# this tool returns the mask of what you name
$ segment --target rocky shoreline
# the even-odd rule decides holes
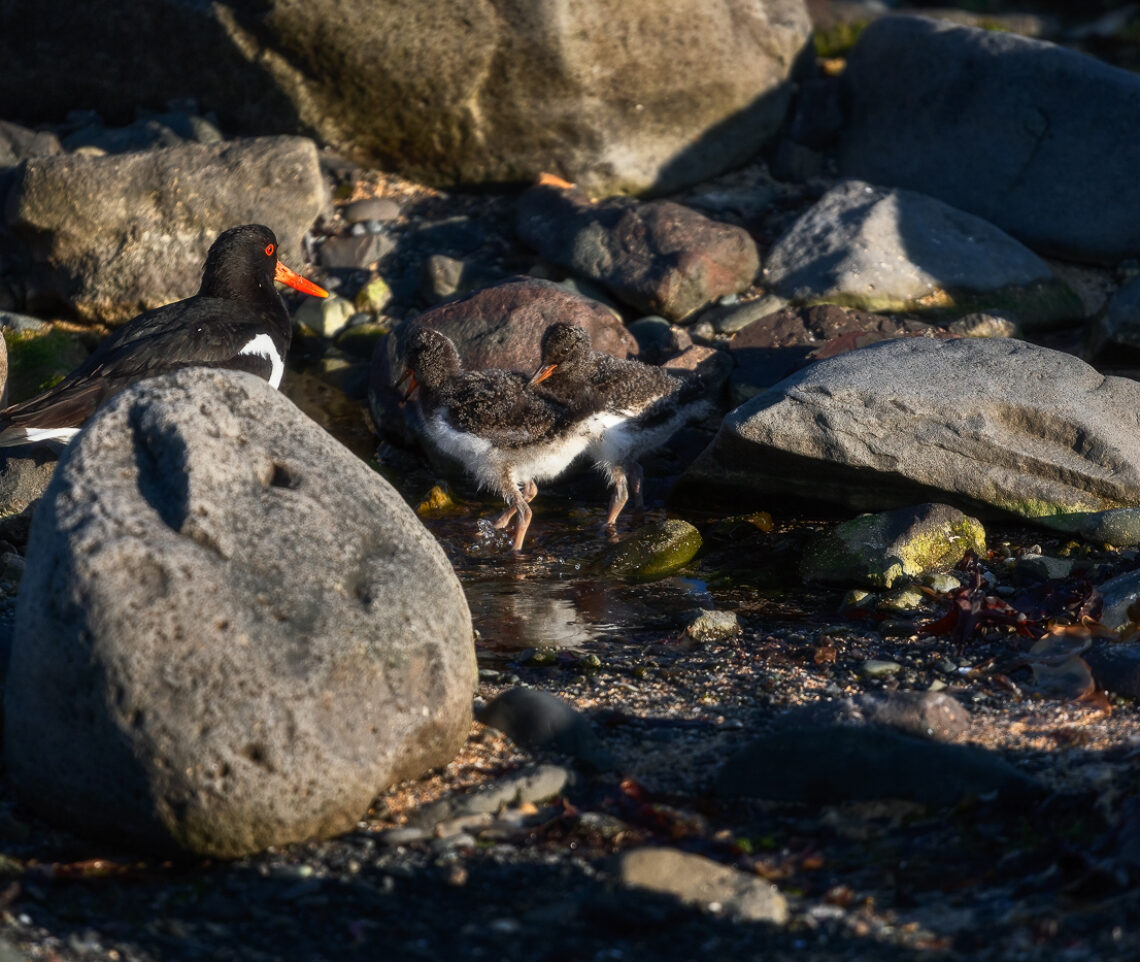
[[[1060,46],[936,18],[874,17],[844,58],[802,66],[781,132],[753,115],[765,154],[717,174],[715,137],[663,172],[649,143],[616,178],[658,177],[658,197],[617,196],[595,151],[573,154],[588,191],[558,179],[473,193],[412,181],[329,148],[338,136],[224,136],[224,122],[184,101],[120,127],[85,112],[61,124],[1,124],[0,300],[10,401],[67,372],[103,332],[148,307],[189,295],[217,221],[272,221],[287,256],[335,294],[326,301],[287,301],[297,327],[281,395],[249,376],[191,370],[133,387],[106,406],[61,458],[10,456],[0,468],[0,641],[14,652],[6,678],[5,769],[0,785],[0,957],[58,959],[473,957],[564,959],[752,957],[1026,960],[1136,957],[1140,753],[1140,439],[1132,355],[1138,336],[1129,143],[1118,127],[1140,97],[1135,76]],[[604,486],[585,469],[541,490],[526,555],[513,561],[487,519],[499,511],[422,444],[416,410],[394,391],[411,321],[448,333],[468,366],[534,370],[542,330],[555,319],[586,326],[597,348],[710,378],[719,410],[646,459],[649,511],[603,534]],[[807,37],[802,3],[765,4],[791,46]],[[267,63],[280,49],[279,21],[261,39]],[[978,82],[992,93],[964,109],[962,97]],[[604,112],[581,121],[617,129]]]

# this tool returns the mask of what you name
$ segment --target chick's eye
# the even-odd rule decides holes
[[[265,254],[271,258],[275,253],[275,246],[273,243],[269,243],[265,248]]]

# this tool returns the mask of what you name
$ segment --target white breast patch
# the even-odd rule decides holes
[[[251,355],[265,357],[271,364],[271,372],[268,383],[275,389],[279,388],[284,372],[284,365],[283,360],[279,355],[270,334],[262,333],[256,336],[239,351],[238,355]]]

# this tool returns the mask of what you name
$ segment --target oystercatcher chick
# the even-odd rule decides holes
[[[307,294],[326,298],[328,292],[290,270],[277,259],[277,239],[269,227],[248,224],[224,231],[209,249],[198,294],[141,314],[103,341],[88,359],[51,390],[0,411],[0,446],[70,439],[103,401],[139,380],[189,366],[211,366],[253,372],[279,388],[292,332],[289,316],[273,281],[281,282]]]
[[[425,433],[432,444],[461,463],[482,487],[498,492],[508,505],[507,510],[495,521],[495,528],[505,528],[517,514],[512,550],[521,552],[532,515],[529,503],[537,492],[537,481],[551,479],[562,473],[600,431],[600,403],[590,391],[584,391],[569,404],[530,390],[526,374],[496,369],[463,371],[456,345],[442,333],[425,327],[412,331],[406,346],[407,370],[399,383],[411,380],[405,399],[418,389],[418,402],[423,416]]]
[[[602,433],[589,444],[588,453],[607,477],[612,493],[605,527],[613,528],[632,491],[636,511],[643,507],[643,471],[637,459],[643,454],[666,443],[683,425],[709,415],[717,402],[707,384],[698,376],[681,378],[661,368],[631,359],[621,359],[593,350],[588,332],[582,327],[558,321],[547,328],[542,338],[542,363],[530,381],[532,388],[541,385],[540,391],[566,403],[586,392],[596,395],[602,405]]]

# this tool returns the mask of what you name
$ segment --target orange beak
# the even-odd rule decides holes
[[[554,373],[558,366],[557,364],[548,364],[540,367],[531,378],[529,382],[529,386],[535,386],[548,378]]]
[[[275,271],[275,280],[304,293],[323,298],[330,295],[322,288],[292,271],[278,260]]]
[[[408,388],[403,397],[404,402],[408,401],[419,385],[415,378],[413,371],[409,366],[395,384],[395,388],[399,389],[402,384],[406,381],[410,382]]]

